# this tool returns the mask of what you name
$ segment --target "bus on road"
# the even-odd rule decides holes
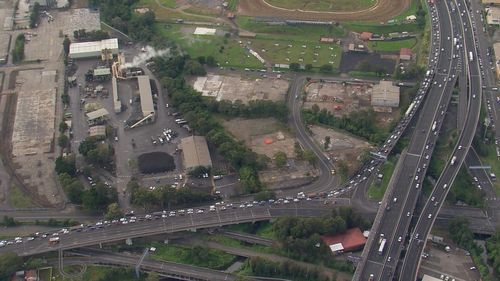
[[[379,247],[378,253],[379,255],[383,255],[384,249],[386,244],[386,240],[385,238],[383,239],[382,240]]]

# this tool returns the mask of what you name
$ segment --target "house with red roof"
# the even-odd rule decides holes
[[[359,228],[352,228],[341,234],[335,235],[327,235],[322,237],[323,242],[330,247],[331,251],[335,254],[340,254],[344,252],[351,252],[357,250],[362,249],[365,244],[367,240]]]
[[[366,41],[370,40],[372,38],[373,34],[374,33],[368,32],[362,32],[360,35],[360,39]]]
[[[411,60],[413,55],[413,51],[409,48],[401,48],[400,51],[400,60]]]

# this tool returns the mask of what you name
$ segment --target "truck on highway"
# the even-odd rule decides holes
[[[386,244],[386,240],[385,238],[383,239],[382,240],[379,247],[378,252],[379,255],[383,255],[384,249]]]
[[[49,245],[53,246],[54,245],[58,244],[60,242],[60,238],[58,237],[51,237],[49,240]]]
[[[408,117],[413,109],[415,105],[415,101],[413,102],[412,102],[408,108],[405,113],[405,117]]]
[[[434,122],[431,129],[433,132],[436,130],[437,122],[438,121],[434,121]]]
[[[469,52],[469,60],[472,62],[474,59],[473,54],[470,50]]]
[[[454,165],[455,164],[457,157],[455,156],[453,156],[451,160],[451,163],[449,164]]]

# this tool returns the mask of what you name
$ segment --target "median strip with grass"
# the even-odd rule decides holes
[[[382,180],[376,179],[368,189],[368,198],[376,200],[381,200],[383,197],[395,168],[398,159],[395,157],[390,157],[383,165],[380,172],[383,176]]]

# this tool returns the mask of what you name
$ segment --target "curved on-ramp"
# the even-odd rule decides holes
[[[265,17],[300,20],[327,21],[369,21],[376,22],[389,20],[399,15],[409,8],[412,0],[378,0],[375,5],[369,8],[357,11],[344,11],[334,12],[308,11],[289,9],[274,6],[270,4],[265,0],[241,0],[238,9],[238,14],[248,16]]]

